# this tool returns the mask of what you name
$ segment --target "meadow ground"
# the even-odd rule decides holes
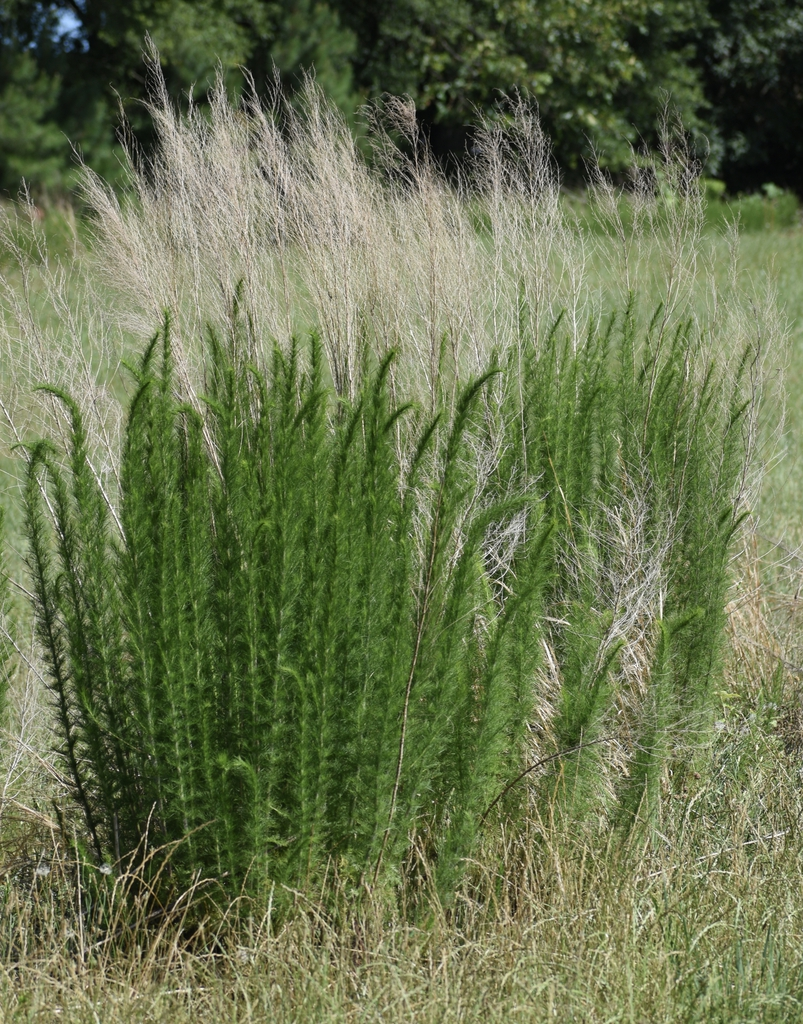
[[[745,541],[734,554],[723,677],[714,698],[713,727],[704,742],[677,747],[684,769],[661,779],[659,815],[624,839],[598,816],[575,820],[551,807],[534,776],[532,804],[523,819],[486,830],[452,899],[440,900],[429,883],[426,850],[414,851],[407,882],[389,897],[387,890],[355,895],[333,861],[324,879],[325,899],[300,890],[237,901],[200,919],[192,891],[166,916],[150,920],[130,897],[126,874],[102,875],[87,891],[73,869],[68,836],[81,828],[63,800],[65,786],[46,726],[36,719],[43,701],[35,672],[15,669],[3,767],[0,915],[0,1018],[13,1022],[350,1021],[714,1022],[795,1021],[803,1015],[803,629],[798,604],[803,582],[803,292],[803,230],[796,228],[743,233],[737,275],[747,312],[777,335],[764,370],[768,396],[759,425],[765,469]],[[688,286],[691,305],[703,301],[709,278],[733,285],[728,239],[704,233],[709,274],[696,297],[694,274]],[[611,280],[610,260],[588,255],[585,293],[602,296],[607,306],[621,303],[622,279]],[[7,265],[7,295],[33,288],[33,307],[47,308],[54,332],[66,321],[35,271],[28,283]],[[116,373],[115,353],[96,348],[90,317],[73,329],[95,375]],[[11,574],[19,569],[23,547],[10,484],[9,530]],[[24,431],[28,399],[11,373],[14,408]],[[769,323],[765,299],[774,293],[784,329]],[[102,930],[91,926],[93,905],[107,907]],[[652,274],[649,252],[639,271],[647,287]],[[20,476],[8,452],[1,453],[12,481]],[[54,360],[51,368],[71,380],[71,367]],[[96,276],[93,295],[102,297],[107,282]],[[307,278],[297,290],[303,300],[311,290]],[[121,326],[122,346],[137,343]]]

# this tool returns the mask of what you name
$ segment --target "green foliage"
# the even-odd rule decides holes
[[[487,375],[464,389],[449,423],[439,417],[413,430],[412,448],[400,447],[407,407],[392,407],[388,394],[389,357],[371,376],[355,406],[335,405],[323,379],[320,348],[314,343],[308,372],[301,371],[297,351],[275,355],[269,376],[236,368],[213,338],[206,415],[175,401],[168,326],[162,334],[162,366],[157,370],[157,335],[138,366],[121,465],[120,537],[112,531],[109,509],[90,469],[81,414],[69,395],[58,393],[73,418],[69,466],[63,470],[46,442],[31,447],[25,509],[39,636],[48,663],[61,747],[96,857],[118,859],[136,847],[146,828],[154,844],[180,842],[171,859],[174,884],[188,883],[196,869],[216,877],[230,894],[273,878],[295,885],[314,885],[333,856],[346,876],[377,881],[386,866],[397,867],[415,830],[428,838],[444,885],[470,850],[481,812],[520,761],[532,694],[534,646],[530,643],[549,528],[536,525],[518,553],[505,601],[492,593],[483,564],[482,543],[488,525],[531,506],[530,495],[490,503],[472,468],[472,445],[482,444],[481,396],[489,385]],[[45,524],[44,492],[53,510],[55,532]]]
[[[357,81],[371,96],[386,92],[411,94],[430,122],[458,127],[473,119],[474,108],[493,113],[500,92],[522,91],[535,96],[561,166],[576,171],[591,154],[590,142],[608,165],[622,168],[630,162],[630,144],[653,134],[656,113],[670,94],[689,129],[699,127],[703,96],[696,71],[689,65],[688,38],[698,28],[701,14],[694,0],[675,0],[659,5],[619,0],[590,4],[577,0],[520,0],[502,5],[484,0],[408,0],[394,4],[338,3],[343,21],[353,29],[360,43],[354,69]]]
[[[69,148],[55,120],[55,108],[61,83],[58,75],[49,75],[38,67],[34,55],[28,51],[20,51],[10,40],[0,39],[0,189],[15,199],[23,177],[35,182],[39,190],[48,190],[60,185]]]
[[[672,746],[688,742],[705,730],[712,683],[719,673],[731,541],[740,517],[738,501],[744,455],[745,380],[753,354],[751,349],[729,375],[705,349],[692,324],[682,324],[670,331],[659,308],[645,335],[639,331],[633,309],[592,331],[578,350],[557,323],[543,347],[526,359],[522,382],[523,408],[508,417],[523,440],[510,439],[506,472],[516,476],[523,466],[544,483],[546,514],[557,522],[556,559],[546,603],[558,625],[550,635],[561,676],[561,692],[553,726],[557,749],[582,748],[561,767],[561,786],[573,814],[600,803],[604,741],[622,745],[628,765],[620,793],[621,808],[637,812],[643,799],[652,800]],[[649,660],[640,673],[644,693],[633,701],[621,660],[627,654]],[[630,719],[627,730],[615,723]]]
[[[800,219],[799,201],[794,193],[782,189],[772,183],[764,183],[760,192],[726,201],[719,196],[710,200],[706,209],[706,221],[708,225],[720,227],[726,224],[737,223],[741,231],[761,231],[767,229],[789,229],[798,226]]]
[[[128,121],[142,144],[149,145],[151,126],[140,101],[148,98],[149,79],[141,63],[146,33],[158,47],[170,95],[178,99],[193,89],[201,105],[220,63],[235,86],[242,86],[241,66],[252,68],[261,89],[277,68],[285,88],[292,90],[302,73],[314,67],[319,85],[350,115],[359,101],[352,88],[351,58],[355,41],[328,3],[303,0],[288,4],[251,0],[137,0],[124,4],[93,0],[81,4],[12,0],[0,9],[0,186],[16,194],[22,174],[32,182],[36,194],[68,191],[74,184],[72,146],[109,182],[120,181],[119,151],[113,126],[120,101]]]
[[[118,173],[115,137],[110,127],[120,98],[134,132],[146,148],[153,140],[140,102],[149,94],[140,56],[147,33],[158,47],[170,96],[178,100],[191,89],[202,106],[219,61],[235,89],[243,83],[238,68],[248,66],[261,90],[277,68],[282,88],[291,94],[304,72],[314,68],[317,82],[354,123],[359,102],[387,93],[410,94],[423,121],[436,128],[433,138],[446,149],[463,149],[475,111],[504,118],[497,106],[500,93],[522,92],[534,96],[561,167],[576,181],[595,153],[603,165],[620,172],[630,166],[631,146],[656,142],[656,115],[669,101],[708,158],[710,172],[724,176],[733,191],[755,191],[767,180],[800,191],[799,146],[789,128],[800,115],[801,0],[672,0],[658,5],[645,0],[522,0],[502,5],[485,0],[405,0],[393,3],[247,0],[132,0],[128,3],[10,0],[0,14],[0,186],[15,192],[23,173],[40,192],[72,186],[70,140],[100,174],[113,181]]]
[[[695,63],[700,69],[710,110],[712,148],[721,172],[733,191],[757,192],[766,181],[803,193],[803,148],[795,126],[800,122],[803,75],[803,5],[800,0],[708,0],[709,22],[698,39]]]
[[[235,349],[211,337],[204,411],[175,398],[169,325],[150,342],[137,368],[120,468],[121,491],[117,527],[89,460],[81,411],[68,395],[52,389],[73,422],[66,466],[47,441],[30,446],[25,508],[38,635],[46,657],[61,750],[96,858],[121,860],[148,834],[151,845],[171,844],[171,884],[186,885],[197,871],[216,877],[230,894],[272,880],[309,888],[334,860],[341,876],[370,884],[395,875],[415,835],[427,851],[442,895],[453,891],[456,869],[473,848],[479,826],[522,770],[544,641],[561,677],[550,726],[556,751],[574,750],[561,764],[559,796],[568,813],[581,816],[613,799],[627,823],[655,804],[657,787],[675,748],[700,735],[719,664],[731,538],[737,525],[748,354],[730,378],[706,353],[690,324],[669,330],[660,308],[645,334],[630,309],[575,348],[559,322],[539,348],[526,342],[506,374],[489,373],[469,384],[429,421],[390,400],[391,355],[369,374],[354,404],[335,400],[315,341],[305,370],[297,348],[275,354],[268,374],[239,365]],[[628,698],[624,658],[641,650],[640,696]],[[625,771],[611,777],[602,741],[618,743]],[[494,556],[492,539],[507,528],[517,536],[505,557]],[[481,469],[494,449],[503,453],[493,472]]]

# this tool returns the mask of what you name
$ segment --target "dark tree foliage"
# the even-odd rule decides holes
[[[803,194],[803,137],[799,129],[803,112],[803,2],[799,0],[708,0],[710,22],[700,42],[698,62],[701,69],[714,130],[712,135],[721,163],[721,172],[732,190],[754,190],[769,181]]]
[[[148,144],[150,121],[140,102],[149,91],[142,55],[144,39],[149,33],[159,50],[169,91],[178,98],[192,89],[201,101],[219,61],[230,74],[233,89],[242,86],[241,66],[254,70],[258,87],[262,88],[276,65],[288,89],[305,68],[314,67],[321,86],[348,112],[358,105],[351,86],[352,35],[342,27],[330,6],[310,0],[274,4],[263,0],[105,0],[1,0],[0,5],[0,189],[14,195],[24,174],[38,192],[69,188],[74,161],[70,144],[103,176],[114,181],[120,166],[115,153],[119,103],[140,140]]]
[[[59,184],[63,170],[65,145],[56,120],[56,112],[62,80],[56,72],[45,70],[52,57],[52,39],[55,28],[55,17],[52,11],[46,11],[35,5],[26,5],[7,0],[0,8],[0,188],[16,190],[23,175],[34,180],[42,187],[53,187]]]
[[[15,193],[24,174],[38,193],[69,189],[74,165],[71,143],[100,174],[113,179],[118,172],[114,128],[120,101],[137,136],[147,147],[150,125],[139,101],[148,95],[141,50],[147,32],[159,48],[169,90],[178,99],[192,88],[201,103],[218,61],[226,68],[233,90],[242,87],[241,66],[250,68],[261,91],[277,69],[283,89],[291,91],[305,69],[314,68],[319,83],[356,124],[359,104],[384,92],[412,95],[436,150],[463,151],[478,111],[502,118],[501,94],[521,91],[535,96],[561,168],[570,179],[582,177],[584,161],[595,154],[613,172],[627,166],[631,147],[653,142],[660,109],[670,102],[708,157],[708,173],[725,177],[731,191],[756,188],[769,181],[803,192],[803,143],[793,129],[803,112],[803,0],[508,0],[244,0],[4,0],[0,4],[0,190]]]
[[[441,128],[433,140],[447,128],[452,145],[458,128],[476,120],[475,109],[493,113],[501,94],[517,90],[534,95],[563,172],[582,169],[582,161],[596,152],[609,167],[623,167],[630,160],[630,145],[650,136],[668,95],[691,130],[702,130],[706,124],[700,113],[705,105],[698,73],[688,64],[694,48],[690,43],[704,10],[696,0],[667,0],[659,5],[649,0],[607,0],[600,4],[582,0],[516,0],[502,5],[495,0],[337,0],[343,22],[351,27],[359,41],[354,64],[355,81],[370,95],[386,92],[411,94],[428,122]]]

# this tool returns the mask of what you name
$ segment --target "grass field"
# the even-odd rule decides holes
[[[171,863],[143,844],[145,867],[114,849],[119,821],[107,821],[106,861],[94,856],[61,739],[56,738],[46,655],[34,642],[30,603],[19,588],[6,598],[6,623],[17,648],[8,656],[9,706],[0,759],[3,783],[0,825],[0,1016],[7,1021],[355,1021],[710,1022],[795,1021],[803,1015],[803,627],[800,617],[803,455],[803,228],[763,228],[735,236],[704,220],[701,193],[689,189],[682,149],[657,162],[669,192],[620,200],[603,190],[595,202],[560,198],[536,128],[519,109],[511,140],[500,139],[479,192],[458,197],[426,166],[399,164],[383,193],[323,113],[291,123],[289,158],[262,121],[252,136],[220,97],[211,132],[155,109],[164,149],[127,209],[90,182],[94,226],[71,259],[63,223],[49,213],[39,254],[11,229],[3,255],[3,406],[9,575],[30,591],[21,486],[26,468],[14,441],[45,435],[69,442],[72,428],[61,404],[32,390],[47,381],[79,397],[95,478],[115,512],[123,507],[120,462],[126,403],[134,390],[120,362],[135,359],[167,307],[173,315],[175,392],[211,432],[215,416],[203,410],[212,375],[199,345],[206,319],[223,331],[239,301],[250,316],[242,345],[260,370],[270,362],[260,339],[319,331],[334,408],[353,408],[372,369],[391,342],[398,350],[392,394],[457,419],[461,387],[493,359],[540,352],[552,320],[565,309],[563,365],[592,348],[593,330],[633,292],[646,319],[662,299],[666,329],[691,320],[705,343],[686,351],[686,378],[698,386],[697,352],[729,377],[744,343],[757,351],[745,438],[746,476],[729,500],[749,514],[730,544],[724,630],[699,706],[681,702],[660,724],[657,763],[644,767],[643,795],[623,828],[620,806],[643,765],[639,714],[668,670],[659,657],[670,573],[649,590],[653,560],[670,557],[673,523],[652,520],[657,541],[638,533],[661,489],[594,492],[583,509],[594,526],[580,537],[582,487],[555,504],[571,526],[543,600],[545,657],[532,672],[534,699],[516,765],[545,762],[520,779],[509,807],[482,817],[450,888],[439,882],[438,814],[416,805],[395,867],[383,841],[374,872],[356,870],[356,852],[326,851],[306,887],[279,873],[232,899],[223,877],[196,876],[166,903],[153,902]],[[597,562],[612,573],[631,558],[637,584],[627,592],[607,704],[578,734],[597,745],[575,773],[560,754],[561,715],[571,717],[570,668],[591,631],[606,624],[592,659],[597,665],[612,627],[598,607],[610,593],[604,570],[593,593],[582,589]],[[512,389],[486,404],[461,458],[454,545],[443,555],[443,578],[457,576],[473,513],[458,504],[480,478],[499,476],[516,435],[480,431],[505,422],[504,399],[525,416]],[[427,536],[445,445],[418,491],[408,536]],[[505,554],[496,592],[475,598],[487,617],[525,569]],[[452,656],[487,641],[491,628],[480,620]],[[644,204],[644,225],[617,219],[617,203]],[[255,150],[275,161],[260,177],[249,171]],[[410,462],[409,437],[400,430],[393,449]],[[626,418],[611,436],[623,447]],[[628,396],[615,391],[609,417]],[[401,754],[389,819],[396,811]],[[487,677],[473,675],[475,695]]]

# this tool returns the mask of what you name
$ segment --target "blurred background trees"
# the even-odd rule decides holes
[[[0,0],[0,190],[14,196],[24,175],[37,195],[68,192],[74,175],[76,149],[98,172],[113,180],[118,172],[114,127],[120,102],[135,134],[147,145],[147,118],[140,104],[148,89],[140,51],[147,31],[159,48],[169,89],[178,99],[192,87],[200,103],[219,59],[230,74],[233,89],[242,84],[241,65],[252,69],[260,89],[278,68],[283,88],[291,92],[304,69],[314,67],[318,82],[355,123],[360,104],[385,92],[410,94],[438,152],[463,152],[476,109],[493,113],[502,93],[520,90],[536,97],[559,164],[569,182],[582,177],[583,163],[594,151],[614,174],[627,164],[631,145],[653,141],[657,116],[667,101],[676,109],[707,160],[707,174],[724,178],[730,191],[753,190],[768,182],[803,193],[803,135],[798,128],[803,112],[803,0],[505,0],[189,0]]]

